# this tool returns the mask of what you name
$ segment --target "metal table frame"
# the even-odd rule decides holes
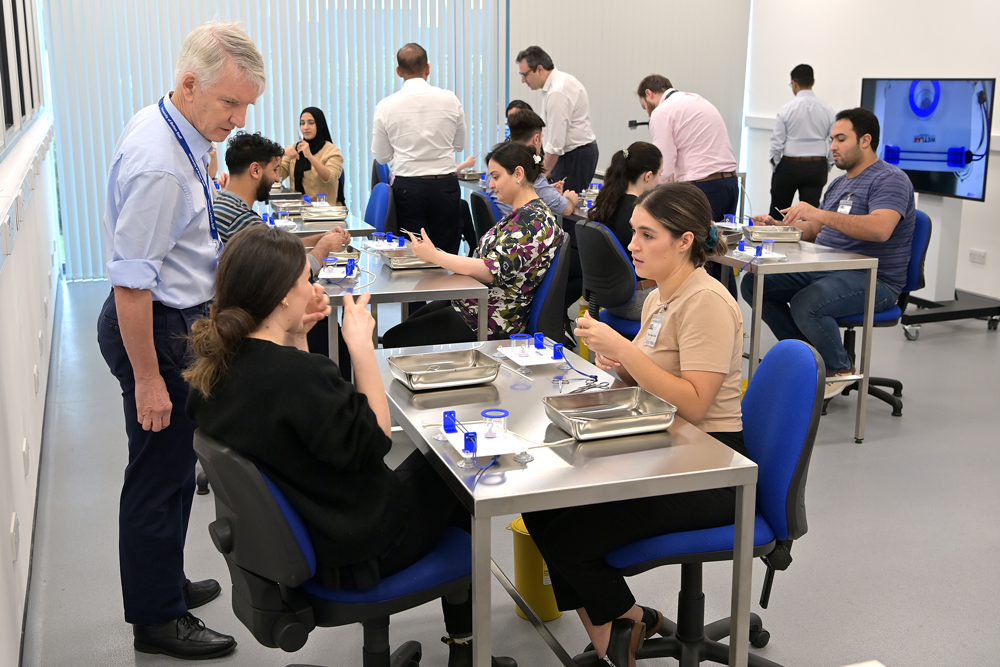
[[[857,270],[866,271],[867,282],[861,352],[856,376],[850,376],[859,382],[855,435],[856,442],[860,444],[864,440],[875,298],[877,259],[801,241],[796,243],[775,243],[775,252],[785,254],[788,261],[755,261],[747,265],[747,260],[734,257],[731,252],[722,257],[712,257],[712,261],[746,271],[752,277],[754,290],[750,336],[749,362],[747,379],[751,379],[760,361],[760,338],[762,323],[762,282],[765,275],[820,271]],[[728,271],[723,271],[724,283],[733,278]],[[745,247],[751,252],[756,245],[746,241]]]
[[[732,637],[748,637],[749,626],[755,499],[758,466],[678,417],[669,432],[581,443],[572,440],[550,446],[544,458],[541,449],[534,449],[536,460],[526,466],[513,462],[510,456],[501,457],[500,464],[477,481],[476,469],[469,472],[454,465],[460,458],[450,444],[433,440],[444,409],[455,409],[460,420],[475,420],[483,409],[501,406],[511,411],[507,428],[539,442],[559,442],[570,438],[547,420],[540,398],[559,392],[549,380],[561,372],[552,366],[535,366],[531,382],[502,369],[494,383],[471,387],[429,392],[412,392],[392,377],[385,359],[400,350],[378,350],[377,354],[393,420],[399,424],[472,514],[472,582],[474,645],[474,666],[490,666],[492,638],[490,576],[492,572],[520,606],[564,666],[575,667],[571,657],[523,600],[491,557],[491,518],[516,513],[715,488],[737,487],[736,515],[731,612],[733,620]],[[748,641],[731,641],[729,665],[747,665]],[[607,380],[615,379],[572,353],[567,353],[574,365]],[[408,348],[408,353],[475,347],[474,343]],[[494,350],[500,342],[482,344],[486,353]]]

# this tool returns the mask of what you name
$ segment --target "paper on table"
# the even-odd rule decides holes
[[[516,350],[511,347],[498,347],[497,351],[503,354],[514,362],[526,366],[534,366],[555,363],[561,363],[563,360],[556,360],[552,358],[553,353],[551,348],[547,348],[539,350],[529,343],[529,347],[527,356],[519,356]]]
[[[364,247],[373,251],[392,250],[396,250],[403,249],[396,242],[390,243],[386,241],[375,241],[369,240],[364,243]]]
[[[782,261],[786,256],[781,253],[773,253],[769,255],[762,255],[758,257],[754,253],[741,251],[737,250],[733,250],[732,253],[735,259],[746,261],[757,260],[764,262],[773,261]]]
[[[319,273],[318,278],[322,280],[340,280],[346,277],[346,266],[337,266],[329,265],[322,268]]]
[[[520,439],[511,434],[499,434],[493,438],[488,438],[484,436],[487,428],[485,424],[473,424],[465,427],[471,432],[475,432],[477,436],[477,456],[481,459],[485,457],[489,458],[496,455],[516,453],[525,449],[527,443],[522,443]],[[465,433],[461,431],[454,433],[445,433],[441,427],[441,431],[460,456],[465,446],[464,439]]]

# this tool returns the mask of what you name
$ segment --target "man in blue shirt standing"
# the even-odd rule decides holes
[[[830,133],[832,154],[837,167],[848,172],[833,181],[825,195],[820,209],[804,201],[782,211],[785,218],[781,224],[792,225],[802,230],[802,239],[829,247],[878,258],[874,312],[880,312],[895,304],[905,283],[915,223],[914,190],[909,178],[899,169],[879,159],[876,152],[880,130],[877,117],[868,109],[856,108],[839,112]],[[845,382],[854,380],[854,369],[842,341],[836,318],[863,312],[866,295],[866,277],[863,271],[828,271],[770,275],[764,280],[762,317],[779,340],[791,338],[807,341],[819,351],[825,362],[827,373],[827,398],[837,394]],[[741,290],[746,301],[753,303],[753,281],[743,280]],[[770,215],[754,216],[755,224],[777,224]]]
[[[174,73],[174,90],[130,119],[116,146],[109,171],[104,225],[109,243],[107,273],[113,288],[98,319],[98,339],[103,356],[122,387],[129,454],[120,502],[119,551],[125,620],[133,625],[135,649],[147,653],[160,653],[183,659],[200,659],[229,654],[237,644],[233,638],[208,629],[188,611],[213,599],[221,591],[217,581],[190,582],[184,575],[183,552],[194,487],[193,422],[185,414],[188,386],[180,375],[190,359],[186,335],[195,320],[204,316],[214,293],[215,270],[222,247],[215,221],[207,170],[212,142],[224,141],[233,129],[245,125],[247,108],[265,89],[263,57],[238,23],[209,23],[194,30],[185,40]]]

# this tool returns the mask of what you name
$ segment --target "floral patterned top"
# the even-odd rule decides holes
[[[564,236],[557,224],[554,214],[540,199],[534,199],[504,217],[481,238],[476,256],[481,257],[494,277],[488,297],[489,339],[506,339],[510,334],[524,332],[528,322],[533,294],[546,274]],[[466,299],[452,302],[468,326],[478,333],[478,301]]]

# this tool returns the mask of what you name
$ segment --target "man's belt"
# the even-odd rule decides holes
[[[692,181],[695,182],[704,182],[718,180],[728,178],[735,178],[735,172],[717,172],[706,177]]]

